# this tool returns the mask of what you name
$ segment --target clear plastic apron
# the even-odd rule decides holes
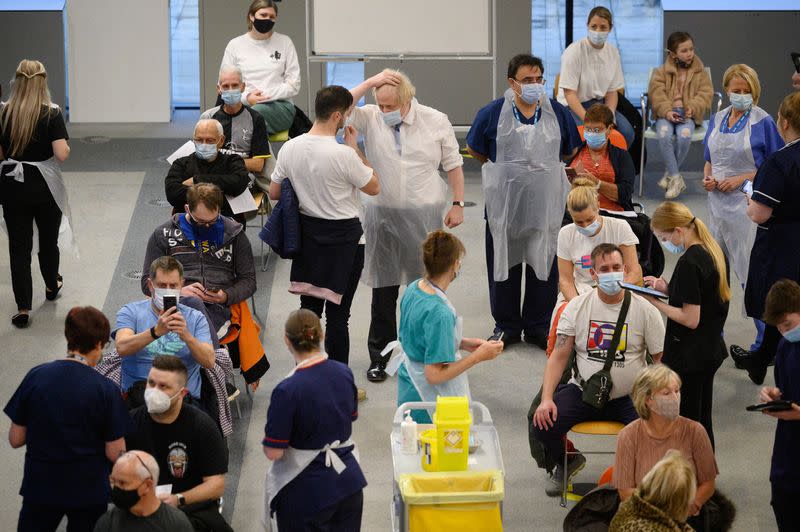
[[[394,376],[401,364],[405,366],[411,381],[423,402],[435,402],[438,396],[466,396],[471,399],[469,384],[466,372],[462,373],[454,378],[436,385],[430,384],[425,376],[425,364],[415,361],[408,357],[399,341],[393,341],[388,344],[381,354],[382,357],[394,351],[386,369],[387,374]],[[435,292],[449,307],[456,319],[454,330],[456,360],[460,360],[461,356],[458,351],[463,337],[463,318],[458,315],[454,307],[443,291],[429,284]]]
[[[23,165],[30,165],[38,168],[48,186],[51,193],[62,214],[58,237],[58,245],[62,251],[71,251],[77,260],[79,256],[77,244],[75,240],[67,191],[63,179],[61,168],[55,158],[51,158],[45,161],[18,161],[10,158],[0,162],[0,175],[4,172],[3,168],[7,166],[13,167],[10,174],[17,182],[24,183],[24,170]],[[38,231],[34,221],[33,254],[38,251]],[[4,221],[0,217],[0,226],[7,234],[7,228]]]
[[[442,146],[436,142],[410,146],[403,141],[407,125],[402,125],[399,132],[403,149],[399,154],[395,146],[395,133],[392,127],[381,123],[381,127],[369,129],[365,140],[367,157],[375,168],[381,188],[381,193],[375,196],[361,195],[364,212],[362,223],[366,242],[364,267],[361,280],[372,288],[403,285],[421,276],[424,270],[419,250],[422,243],[430,232],[442,228],[444,215],[447,204],[447,186],[438,170],[442,156]],[[419,104],[413,99],[411,110],[416,113],[414,128],[425,128],[416,109]]]
[[[265,509],[263,520],[265,530],[269,531],[273,530],[270,508],[272,501],[282,488],[288,484],[305,470],[316,458],[321,453],[325,453],[325,467],[332,467],[339,474],[346,469],[346,465],[334,450],[353,446],[352,453],[357,462],[359,459],[357,449],[354,442],[349,439],[343,443],[337,440],[317,450],[303,450],[290,447],[286,448],[282,458],[274,461],[267,473],[265,484]],[[327,359],[328,355],[323,353],[297,364],[285,378],[290,378],[299,369]]]
[[[750,256],[757,227],[747,215],[747,196],[738,190],[723,192],[716,189],[708,193],[709,219],[709,227],[715,240],[721,245],[740,283],[744,285],[747,279]],[[721,133],[718,128],[730,109],[725,109],[717,113],[714,121],[715,126],[708,138],[708,148],[711,156],[712,176],[721,179],[757,171],[750,143],[751,124],[760,120],[766,114],[760,108],[754,107],[743,129],[736,133]]]
[[[509,268],[524,262],[532,267],[538,279],[544,280],[548,278],[557,248],[557,237],[561,226],[569,185],[563,165],[559,158],[561,143],[560,128],[549,99],[545,97],[540,98],[541,116],[535,125],[523,124],[516,120],[512,107],[513,91],[508,88],[498,121],[496,144],[496,162],[487,161],[482,167],[482,184],[485,197],[487,220],[494,244],[494,281],[501,282],[507,280]]]

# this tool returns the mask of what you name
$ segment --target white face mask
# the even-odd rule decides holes
[[[180,395],[180,391],[171,397],[161,390],[157,388],[148,387],[145,391],[144,398],[148,413],[159,414],[166,412],[170,407],[172,400]]]
[[[155,307],[159,310],[163,310],[164,306],[163,301],[164,296],[176,296],[176,302],[179,302],[180,298],[180,289],[176,289],[162,288],[154,287],[152,300]]]
[[[654,403],[651,408],[654,412],[671,421],[676,419],[679,415],[680,407],[680,393],[676,394],[664,395],[656,395],[652,398]]]

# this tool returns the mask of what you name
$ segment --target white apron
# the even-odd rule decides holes
[[[721,246],[742,287],[746,282],[748,273],[750,254],[754,241],[757,227],[747,215],[747,196],[738,190],[723,192],[716,189],[708,193],[709,219],[709,228],[714,238]],[[758,107],[753,107],[747,122],[739,133],[721,133],[718,128],[730,109],[722,109],[715,117],[715,127],[709,135],[707,143],[711,159],[713,177],[720,179],[757,171],[750,143],[751,124],[759,121],[767,114]]]
[[[321,453],[325,453],[325,467],[332,467],[339,475],[347,466],[333,450],[353,446],[352,452],[357,462],[359,458],[355,443],[349,439],[343,443],[337,440],[326,445],[322,449],[312,450],[303,450],[290,447],[284,450],[283,458],[274,461],[267,473],[265,484],[265,512],[263,518],[263,523],[267,532],[272,530],[270,506],[272,501],[280,491],[284,487],[305,470],[316,458]],[[297,364],[285,378],[291,377],[297,370],[328,358],[328,355],[323,353]]]
[[[494,244],[494,281],[501,282],[507,280],[509,268],[524,262],[531,266],[539,280],[545,280],[549,277],[557,246],[557,237],[561,226],[569,185],[563,165],[559,158],[561,141],[560,127],[548,97],[540,98],[541,116],[535,125],[521,124],[514,116],[512,105],[514,94],[510,88],[505,93],[505,99],[498,119],[496,162],[487,161],[482,167],[482,181],[487,213],[487,220]]]
[[[394,341],[389,343],[380,355],[385,357],[389,352],[394,352],[386,367],[387,374],[394,376],[401,364],[405,366],[411,381],[423,402],[435,402],[438,396],[465,396],[472,400],[466,371],[452,379],[436,385],[430,384],[425,376],[425,364],[415,361],[408,357],[399,341]],[[463,318],[458,315],[454,307],[445,294],[435,286],[428,284],[447,305],[456,317],[454,329],[456,360],[462,359],[458,351],[463,337]]]
[[[24,170],[23,165],[30,165],[38,168],[48,186],[51,193],[62,214],[58,237],[58,245],[62,251],[71,251],[77,260],[79,256],[78,248],[75,241],[67,191],[64,183],[60,165],[52,156],[49,160],[41,161],[18,161],[10,158],[0,162],[0,175],[4,172],[3,168],[7,166],[13,167],[11,174],[16,182],[24,183]],[[34,221],[33,254],[38,251],[38,231]],[[0,218],[0,225],[7,234],[7,228],[4,221]]]
[[[421,276],[424,272],[420,250],[421,244],[430,232],[442,228],[447,201],[447,186],[438,170],[442,157],[442,145],[434,140],[434,132],[426,136],[432,140],[422,145],[404,141],[408,125],[404,123],[399,129],[401,152],[397,152],[393,127],[381,124],[368,130],[365,142],[366,156],[375,168],[381,188],[380,194],[373,196],[361,194],[363,209],[362,224],[366,241],[364,267],[361,280],[369,286],[375,288],[404,285]],[[421,113],[417,112],[418,102],[414,99],[409,113],[415,113],[413,128],[425,128]]]

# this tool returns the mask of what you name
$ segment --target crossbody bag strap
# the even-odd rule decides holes
[[[621,337],[622,331],[628,311],[630,305],[631,295],[630,291],[625,290],[623,301],[612,338],[611,343],[607,351],[606,360],[604,366],[604,371],[608,372],[613,364],[615,356]]]

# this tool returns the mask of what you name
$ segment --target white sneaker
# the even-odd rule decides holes
[[[679,175],[672,176],[665,194],[665,199],[673,199],[678,197],[682,191],[686,190],[686,186],[682,175],[678,174]]]
[[[669,187],[670,182],[672,178],[667,172],[665,172],[662,178],[658,181],[657,185],[661,188],[665,190]]]

